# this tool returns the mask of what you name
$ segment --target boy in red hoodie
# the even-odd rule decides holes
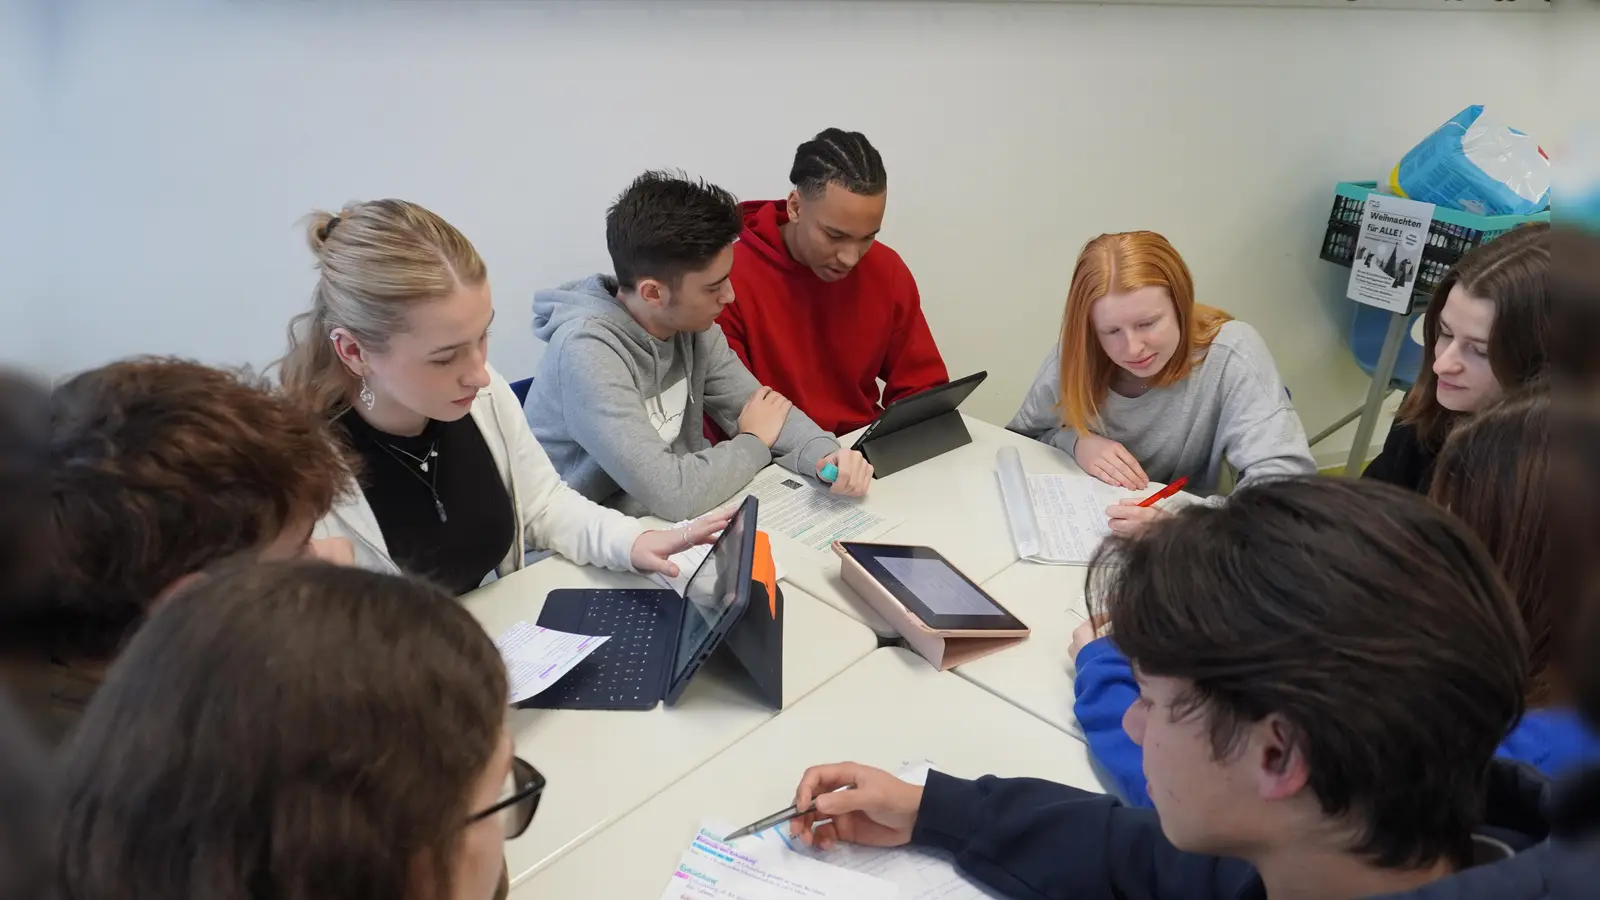
[[[736,247],[732,279],[737,302],[725,308],[718,321],[730,345],[757,380],[784,395],[826,431],[842,435],[871,423],[887,403],[949,381],[947,371],[924,317],[915,280],[898,253],[876,241],[886,205],[886,175],[882,159],[863,134],[830,128],[798,147],[789,180],[795,185],[786,200],[743,202],[744,227]]]

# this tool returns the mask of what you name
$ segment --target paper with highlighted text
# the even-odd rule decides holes
[[[788,825],[780,825],[739,841],[737,846],[744,848],[752,842],[778,843],[794,853],[887,881],[898,887],[900,900],[1003,900],[1002,895],[992,892],[964,876],[956,867],[952,854],[938,849],[917,847],[881,848],[842,844],[827,852],[808,847],[788,836]],[[903,764],[894,774],[903,780],[915,784],[923,785],[934,764],[926,761]]]
[[[523,621],[518,623],[494,641],[506,666],[510,685],[510,704],[519,703],[540,693],[564,676],[608,640],[607,636],[588,636],[555,631]]]
[[[659,900],[836,900],[901,900],[899,889],[892,883],[870,875],[854,872],[786,850],[780,843],[745,839],[730,845],[721,839],[734,829],[721,823],[705,822],[682,857]]]

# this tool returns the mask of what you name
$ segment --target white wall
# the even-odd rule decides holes
[[[905,256],[921,284],[929,320],[954,373],[990,369],[973,410],[996,422],[1011,414],[1056,328],[1072,259],[1084,240],[1104,230],[1161,229],[1189,258],[1204,297],[1264,331],[1310,432],[1361,402],[1366,384],[1341,340],[1350,307],[1341,299],[1344,272],[1315,258],[1335,180],[1380,175],[1422,134],[1470,102],[1488,102],[1535,135],[1565,133],[1578,115],[1551,91],[1553,38],[1573,15],[1371,12],[1340,10],[919,2],[698,2],[172,3],[27,0],[4,24],[38,52],[34,78],[44,97],[32,120],[22,228],[9,212],[5,236],[25,273],[10,278],[0,356],[59,374],[135,352],[179,353],[211,361],[267,363],[282,349],[284,323],[304,305],[313,279],[295,220],[313,207],[394,195],[427,204],[466,231],[488,260],[500,312],[492,357],[511,376],[530,371],[537,352],[527,321],[533,290],[607,265],[601,222],[607,201],[644,167],[678,166],[712,178],[746,199],[781,195],[793,146],[829,124],[864,130],[884,152],[892,178],[884,238]],[[1364,49],[1397,43],[1404,49],[1373,57]],[[17,63],[0,63],[0,80],[16,77]]]

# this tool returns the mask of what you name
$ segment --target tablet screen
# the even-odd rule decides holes
[[[945,629],[1019,630],[1026,627],[933,549],[924,547],[843,542],[844,549],[903,604],[932,628]]]
[[[741,507],[686,586],[683,618],[674,655],[671,679],[674,684],[697,659],[715,630],[736,607],[741,594],[747,592],[750,567],[749,556],[754,544],[753,535],[747,533],[750,527],[746,507]]]

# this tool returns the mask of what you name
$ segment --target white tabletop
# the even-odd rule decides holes
[[[1081,739],[1082,731],[1073,712],[1075,668],[1069,654],[1071,631],[1086,620],[1085,580],[1089,571],[1087,566],[1052,566],[1020,561],[983,584],[983,589],[1031,628],[1030,637],[1019,644],[953,669],[956,674],[986,689],[1004,701],[1030,713],[1053,726]]]
[[[659,896],[703,818],[744,824],[789,805],[801,774],[808,765],[849,760],[894,769],[907,762],[929,759],[940,770],[968,778],[988,774],[1040,777],[1101,791],[1088,759],[1086,746],[949,673],[939,673],[910,651],[882,648],[535,876],[511,895],[522,900],[577,897],[650,898]]]
[[[1017,447],[1025,468],[1032,474],[1075,474],[1081,472],[1067,453],[972,417],[963,416],[973,442],[876,481],[862,502],[865,509],[901,524],[872,539],[879,542],[924,545],[936,549],[978,584],[994,577],[1017,560],[996,476],[998,449],[1007,446]],[[821,558],[774,535],[774,546],[787,568],[787,580],[864,624],[880,635],[893,636],[894,630],[841,581],[837,558]],[[846,436],[840,441],[849,447],[855,436]]]
[[[507,863],[514,883],[527,877],[773,718],[775,714],[744,689],[732,672],[709,663],[693,680],[676,706],[648,711],[513,710],[509,719],[518,753],[541,770],[550,782],[529,832],[506,846]],[[785,585],[784,688],[785,707],[796,702],[871,653],[878,643],[870,631],[795,587]],[[644,577],[582,567],[556,556],[463,597],[464,604],[494,637],[521,621],[536,622],[548,591],[563,588],[625,588],[656,587]]]

